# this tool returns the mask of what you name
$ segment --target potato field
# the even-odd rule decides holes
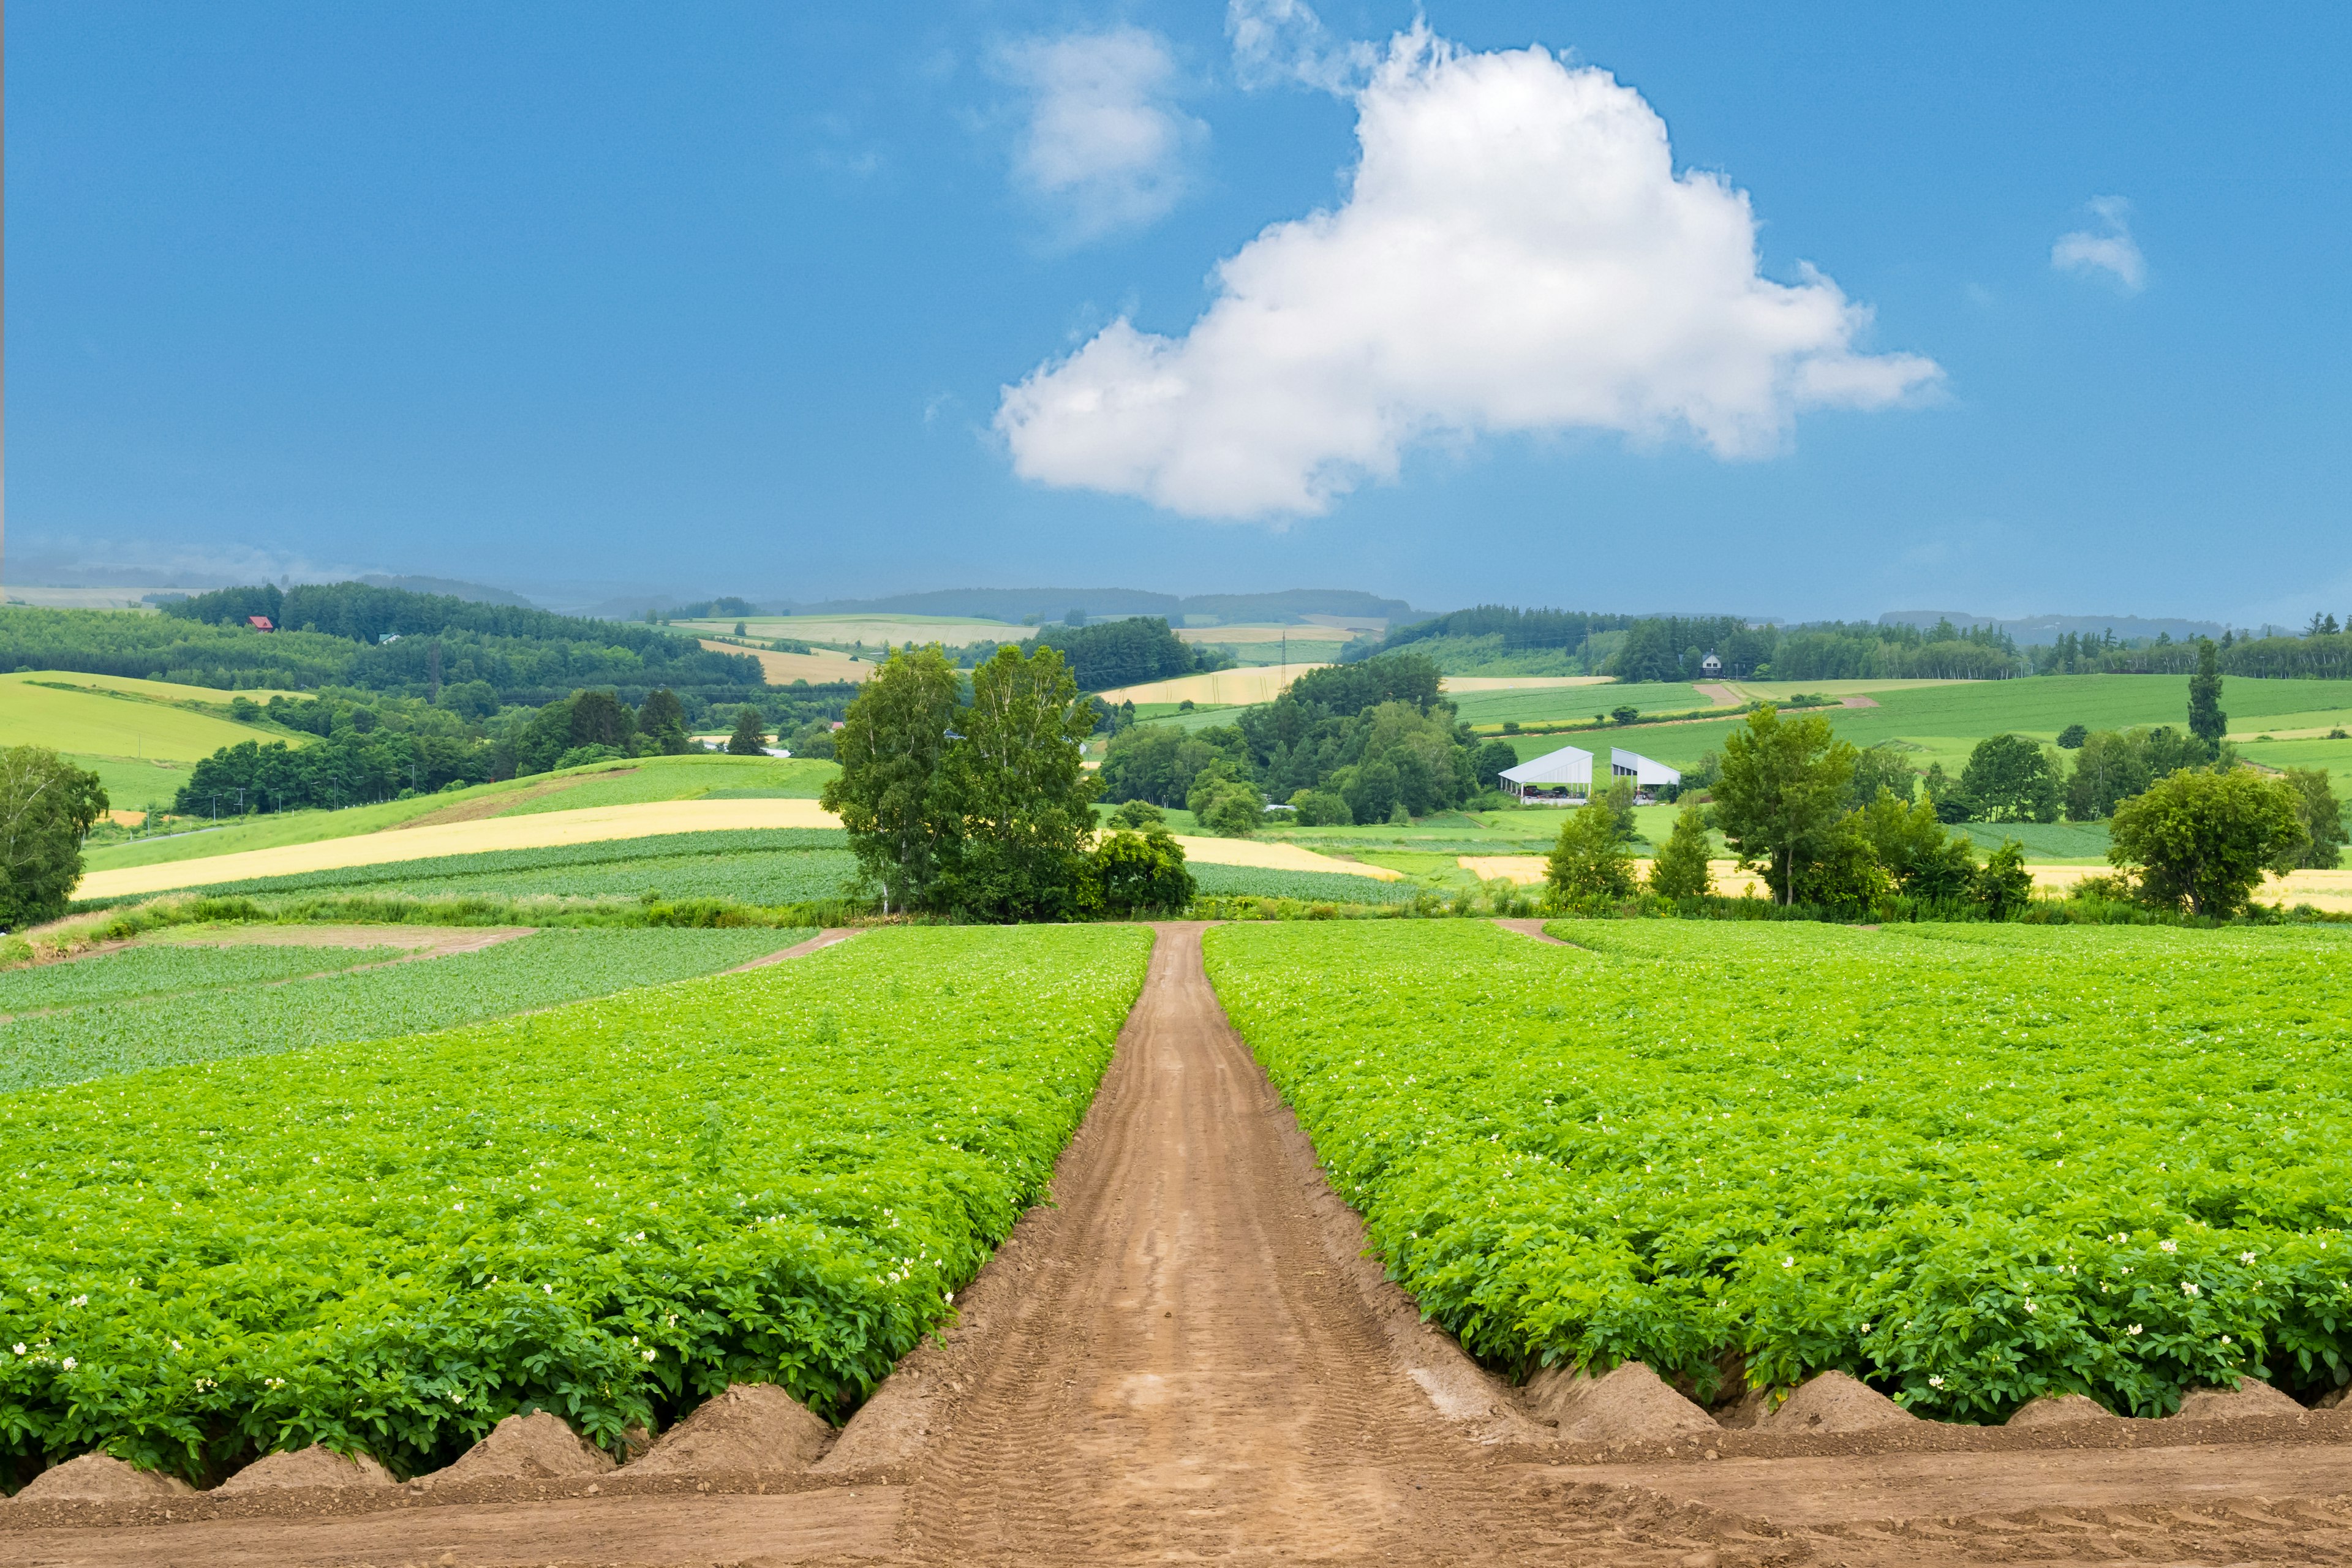
[[[309,1011],[354,1010],[375,1037],[261,1058],[203,1060],[0,1097],[0,1453],[19,1476],[93,1447],[201,1481],[263,1453],[323,1441],[411,1473],[445,1463],[519,1408],[543,1407],[609,1448],[633,1426],[662,1426],[731,1383],[774,1381],[822,1413],[845,1414],[931,1326],[1031,1202],[1088,1102],[1144,973],[1150,933],[1134,927],[884,930],[790,964],[661,986],[387,1044],[399,1006],[314,997]],[[624,962],[637,979],[656,978],[664,961],[643,939],[735,940],[772,952],[795,932],[549,932],[484,952],[347,977],[425,975],[509,958],[509,1002],[533,973]],[[172,1047],[149,1046],[114,1068],[170,1058]]]
[[[1507,1369],[1638,1360],[1707,1395],[1843,1370],[1885,1390],[1921,1416],[1996,1423],[2034,1395],[2076,1391],[2119,1413],[2162,1415],[2190,1388],[2256,1374],[2308,1398],[2352,1377],[2352,942],[2329,929],[2209,931],[1917,925],[1874,931],[1816,925],[1588,921],[1553,924],[1566,949],[1478,921],[1235,925],[1208,933],[1206,966],[1231,1016],[1298,1114],[1339,1194],[1362,1212],[1391,1275],[1479,1357]]]

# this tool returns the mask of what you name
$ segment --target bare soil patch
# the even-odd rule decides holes
[[[593,781],[634,773],[635,768],[611,768],[590,773],[569,775],[517,790],[457,802],[396,825],[383,831],[393,832],[451,823],[481,820],[496,816],[527,802],[558,794]]]

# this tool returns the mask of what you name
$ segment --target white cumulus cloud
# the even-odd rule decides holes
[[[1791,285],[1761,278],[1748,197],[1710,173],[1675,174],[1665,126],[1641,97],[1601,70],[1569,67],[1546,51],[1465,53],[1419,29],[1399,37],[1356,98],[1361,158],[1344,205],[1270,226],[1216,268],[1217,298],[1182,338],[1142,332],[1122,317],[1072,354],[1004,390],[995,423],[1021,475],[1036,482],[1131,495],[1190,516],[1250,518],[1319,512],[1363,479],[1393,478],[1403,448],[1417,438],[1587,428],[1650,438],[1688,436],[1723,458],[1762,456],[1783,447],[1797,411],[1811,406],[1879,408],[1900,402],[1940,376],[1929,359],[1858,350],[1870,314],[1811,267]]]
[[[1015,176],[1024,189],[1060,213],[1071,240],[1089,239],[1157,221],[1184,195],[1188,151],[1206,135],[1206,127],[1176,106],[1177,66],[1164,39],[1150,32],[1129,26],[1026,41],[1003,51],[1003,71],[1030,94],[1027,119],[1015,156]]]
[[[2137,293],[2146,284],[2146,259],[2128,226],[2130,203],[2119,196],[2100,196],[2087,204],[2095,220],[2094,226],[2063,234],[2052,247],[2052,265],[2057,269],[2089,274],[2105,274],[2126,293]]]
[[[1232,44],[1237,79],[1244,88],[1256,89],[1280,84],[1298,84],[1341,95],[1355,91],[1379,62],[1379,51],[1367,42],[1335,42],[1312,9],[1301,0],[1229,0],[1227,28]]]

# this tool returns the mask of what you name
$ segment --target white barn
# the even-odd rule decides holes
[[[1593,754],[1571,745],[1502,771],[1500,776],[1507,792],[1524,801],[1583,801],[1591,796],[1593,774]]]
[[[1611,764],[1612,778],[1628,778],[1633,782],[1638,796],[1641,793],[1680,784],[1681,775],[1678,770],[1642,755],[1619,748],[1612,748]]]

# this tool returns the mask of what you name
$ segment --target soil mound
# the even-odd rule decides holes
[[[663,1435],[648,1452],[626,1467],[633,1473],[710,1473],[799,1469],[814,1460],[825,1447],[832,1431],[825,1422],[782,1388],[772,1384],[734,1384],[707,1401],[684,1421]]]
[[[92,1452],[43,1472],[16,1494],[19,1500],[142,1501],[190,1494],[194,1489],[177,1478],[139,1469],[111,1456]]]
[[[2177,1418],[2204,1421],[2303,1414],[2303,1407],[2290,1396],[2260,1379],[2241,1379],[2234,1389],[2203,1388],[2191,1390],[2184,1394]]]
[[[1685,1435],[1718,1435],[1721,1429],[1706,1413],[1664,1383],[1645,1363],[1627,1362],[1599,1377],[1551,1368],[1530,1379],[1524,1392],[1534,1415],[1556,1426],[1566,1441],[1597,1443],[1668,1440]]]
[[[2040,1396],[2028,1402],[2014,1412],[2005,1424],[2011,1426],[2030,1426],[2116,1419],[2113,1414],[2085,1395],[2079,1394]]]
[[[1916,1423],[1919,1420],[1889,1398],[1843,1372],[1824,1372],[1798,1387],[1761,1426],[1775,1433],[1848,1433]]]
[[[314,1445],[300,1450],[270,1454],[236,1473],[215,1489],[216,1495],[232,1495],[264,1489],[321,1486],[352,1487],[393,1485],[394,1478],[379,1462],[365,1455],[349,1457],[335,1453],[322,1445]]]
[[[489,1478],[545,1479],[599,1475],[615,1468],[612,1458],[585,1442],[558,1417],[543,1410],[530,1415],[508,1416],[456,1462],[426,1479],[435,1483]]]

